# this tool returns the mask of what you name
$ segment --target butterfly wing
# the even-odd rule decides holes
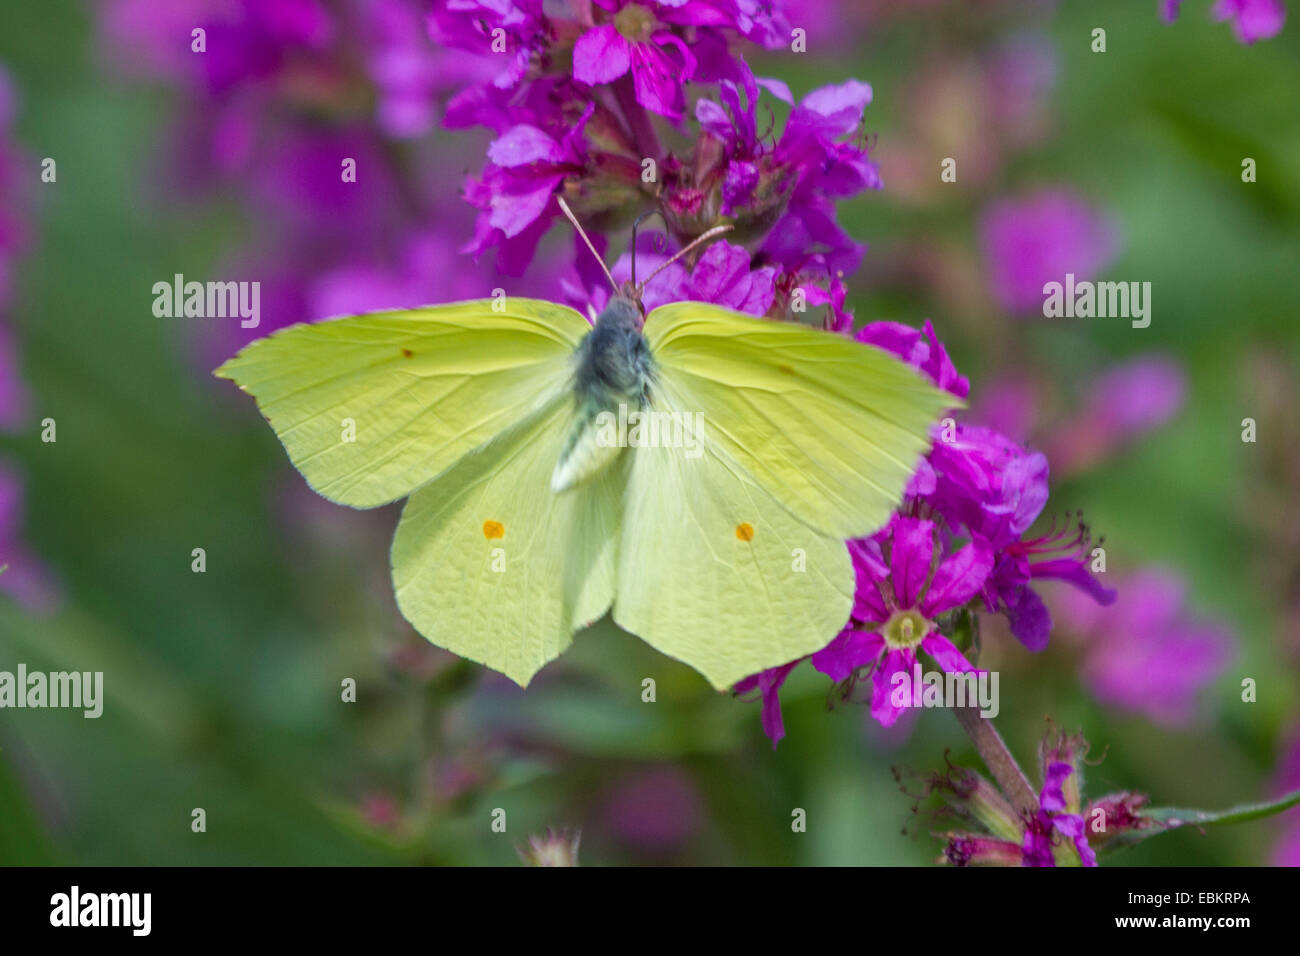
[[[625,455],[598,474],[560,495],[551,490],[551,477],[573,419],[573,397],[567,393],[489,443],[473,451],[432,482],[413,493],[404,508],[390,554],[396,598],[403,615],[431,642],[505,674],[522,686],[569,645],[572,633],[602,616],[613,601],[618,530],[628,463]]]
[[[962,404],[950,394],[938,390],[903,362],[880,350],[834,334],[795,324],[761,319],[708,304],[683,302],[658,307],[647,318],[644,331],[657,369],[656,387],[668,406],[703,414],[705,434],[717,451],[799,518],[822,532],[844,539],[869,535],[885,524],[929,443],[929,430],[943,410]]]
[[[614,611],[614,621],[664,653],[691,665],[721,691],[749,674],[788,662],[825,646],[850,617],[855,575],[844,541],[821,534],[792,516],[769,492],[711,447],[706,419],[704,441],[692,447],[640,447],[632,450],[618,566],[618,591]],[[664,414],[679,411],[655,396],[648,411]]]
[[[293,326],[252,343],[215,371],[217,376],[233,380],[253,397],[311,488],[332,501],[364,509],[402,498],[456,462],[462,456],[538,410],[569,387],[573,351],[591,327],[576,311],[549,302],[519,298],[465,302],[403,311],[383,312]]]

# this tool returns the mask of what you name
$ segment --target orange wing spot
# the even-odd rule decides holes
[[[749,523],[741,523],[736,528],[735,534],[738,539],[744,542],[748,542],[752,540],[754,536],[754,529]]]
[[[503,524],[494,520],[489,519],[483,523],[483,533],[486,539],[498,539],[503,538],[505,530]]]
[[[411,350],[405,348],[401,348],[401,354],[406,358],[412,358],[414,354]]]
[[[796,373],[792,366],[783,364],[777,366],[778,370],[783,373],[792,375]]]

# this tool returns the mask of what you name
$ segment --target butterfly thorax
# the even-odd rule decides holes
[[[623,446],[603,440],[608,433],[600,428],[603,414],[625,421],[628,411],[639,410],[646,403],[652,365],[649,349],[642,332],[643,314],[637,302],[628,295],[618,295],[612,298],[578,348],[573,383],[574,421],[552,477],[552,490],[562,491],[601,471],[619,456]]]

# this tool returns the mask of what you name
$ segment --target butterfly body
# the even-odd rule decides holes
[[[854,574],[844,539],[869,535],[887,521],[928,442],[937,416],[958,403],[891,355],[833,334],[692,301],[659,306],[644,318],[634,298],[615,295],[594,326],[573,309],[532,299],[484,300],[349,317],[287,328],[251,344],[216,371],[253,395],[293,462],[313,489],[334,502],[366,509],[407,497],[390,553],[396,604],[409,622],[432,643],[500,671],[522,686],[569,645],[575,632],[603,616],[700,672],[717,688],[821,649],[843,628],[853,606]],[[591,422],[623,401],[636,410],[695,423],[692,448],[670,441],[622,446],[595,440]]]
[[[603,414],[619,417],[621,405],[624,418],[629,409],[640,410],[646,402],[651,372],[651,355],[642,331],[644,316],[638,303],[628,295],[613,296],[576,350],[574,382],[574,421],[552,477],[551,490],[561,492],[585,480],[621,455],[622,446],[601,443],[598,425]]]

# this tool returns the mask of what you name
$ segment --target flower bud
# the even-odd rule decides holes
[[[578,867],[578,852],[581,834],[578,830],[571,834],[564,828],[553,830],[548,828],[542,835],[530,835],[527,845],[518,847],[517,851],[524,865],[542,867]]]

